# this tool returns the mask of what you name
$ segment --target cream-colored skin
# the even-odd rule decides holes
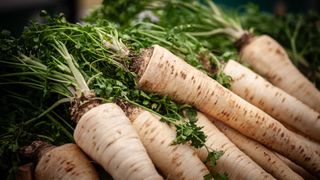
[[[190,146],[181,144],[179,145],[172,145],[172,143],[175,139],[176,135],[173,129],[170,128],[167,124],[160,121],[160,117],[154,115],[149,112],[141,109],[136,118],[131,119],[133,125],[138,132],[141,140],[145,147],[149,155],[156,166],[161,170],[162,174],[166,176],[166,179],[174,179],[172,180],[181,179],[189,180],[202,179],[205,175],[209,174],[209,171]]]
[[[302,75],[299,71],[292,63],[284,49],[277,42],[267,35],[266,35],[256,37],[247,45],[242,48],[240,52],[240,56],[242,61],[249,64],[253,70],[259,74],[264,77],[273,84],[287,92],[315,110],[320,112],[320,93],[317,89],[307,78]]]
[[[116,180],[128,180],[126,179],[139,180],[145,179],[154,180],[159,180],[163,179],[158,173],[155,168],[140,140],[138,134],[133,127],[121,108],[115,104],[111,103],[107,103],[98,106],[85,113],[81,118],[78,123],[74,133],[74,139],[78,146],[88,155],[97,162]]]
[[[301,165],[312,172],[320,172],[320,156],[315,153],[315,149],[309,149],[307,143],[296,137],[292,132],[287,129],[279,122],[258,108],[244,100],[221,85],[205,74],[191,66],[167,50],[159,46],[155,45],[151,57],[145,56],[141,59],[148,62],[147,68],[140,70],[142,75],[139,80],[139,85],[141,89],[152,92],[156,92],[163,95],[167,95],[178,102],[190,104],[207,114],[226,123],[243,134],[254,139],[270,148],[275,150]]]
[[[307,180],[316,180],[318,179],[314,176],[310,174],[310,173],[300,166],[296,164],[280,154],[276,153],[274,154],[285,163],[289,167],[294,171],[300,175],[302,177]]]
[[[320,142],[320,114],[292,96],[288,94],[284,91],[274,86],[266,80],[249,69],[245,67],[233,60],[229,60],[225,66],[223,70],[224,73],[232,77],[231,85],[230,90],[252,104],[258,107],[272,116],[283,123],[288,125],[316,140]]]
[[[35,169],[34,176],[36,180],[94,180],[99,180],[98,174],[94,168],[90,161],[85,155],[78,147],[77,145],[73,144],[66,144],[61,146],[53,148],[44,154],[40,159]]]
[[[228,139],[208,118],[201,113],[198,112],[197,118],[197,122],[196,122],[199,127],[203,127],[203,132],[207,135],[206,144],[210,149],[215,150],[222,150],[224,153],[217,162],[217,164],[215,167],[211,167],[210,170],[214,173],[220,173],[227,172],[229,180],[237,180],[241,179],[241,180],[264,179],[276,179],[268,173],[257,164]],[[205,148],[200,149],[196,150],[199,157],[204,161],[207,157],[208,154]]]
[[[212,120],[215,125],[240,149],[251,158],[264,169],[271,174],[276,178],[282,180],[303,180],[303,178],[299,175],[293,171],[282,161],[276,156],[274,152],[268,149],[264,146],[259,143],[244,136],[233,129],[216,120]]]

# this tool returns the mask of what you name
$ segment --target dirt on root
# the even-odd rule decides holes
[[[125,113],[128,118],[133,122],[139,115],[140,114],[141,114],[143,110],[141,108],[137,107],[134,105],[130,104],[130,103],[123,100],[117,100],[116,103],[117,105],[121,107],[121,108]]]
[[[70,109],[71,115],[71,120],[77,123],[84,114],[93,108],[98,106],[101,104],[101,100],[100,99],[96,99],[96,96],[94,92],[93,91],[89,91],[89,92],[80,93],[82,94],[78,97],[74,98],[74,99],[71,103]]]
[[[130,53],[129,56],[129,57],[132,61],[132,63],[129,69],[137,74],[139,79],[142,76],[146,69],[151,57],[153,53],[154,48],[152,47],[144,49],[143,49],[139,56],[138,55],[134,53]]]
[[[247,45],[253,40],[254,37],[255,36],[249,33],[245,33],[237,40],[236,40],[234,44],[238,51],[239,52]]]

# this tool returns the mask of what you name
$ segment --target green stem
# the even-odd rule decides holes
[[[45,73],[39,72],[20,72],[16,73],[12,73],[4,74],[0,75],[0,79],[1,77],[5,77],[20,76],[35,75],[42,75]]]
[[[53,141],[55,140],[49,137],[44,135],[37,134],[36,136],[40,138],[45,139],[51,142],[55,142]]]
[[[61,129],[67,137],[71,140],[73,140],[73,136],[65,127],[49,114],[47,116],[51,121],[59,126],[60,129],[61,127]]]
[[[56,117],[62,122],[72,131],[74,131],[74,127],[71,126],[66,120],[56,113],[57,112],[52,111],[52,114]]]
[[[81,91],[82,92],[86,91],[90,91],[90,90],[83,77],[79,70],[75,67],[73,58],[72,57],[69,53],[65,45],[59,41],[56,41],[55,39],[56,46],[54,46],[55,48],[60,54],[66,60],[69,67]]]
[[[104,73],[100,72],[96,74],[88,79],[87,83],[89,86],[91,82],[97,77],[103,74]]]
[[[38,116],[31,119],[25,122],[24,121],[24,125],[26,125],[34,123],[34,122],[48,113],[52,110],[59,105],[63,103],[69,102],[71,101],[70,98],[65,98],[61,99],[57,101],[47,109],[39,115]]]
[[[0,85],[16,85],[18,84],[30,86],[33,88],[38,89],[42,89],[45,87],[39,84],[28,82],[14,81],[11,82],[6,82],[0,83]]]

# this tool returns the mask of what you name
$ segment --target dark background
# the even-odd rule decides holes
[[[51,14],[57,14],[63,12],[67,18],[71,22],[77,22],[80,18],[86,8],[90,8],[91,6],[101,2],[101,0],[0,0],[0,29],[6,29],[12,32],[13,35],[18,36],[22,32],[23,28],[27,24],[30,19],[34,19],[39,20],[39,12],[44,9],[48,11],[50,15]],[[284,14],[288,12],[299,13],[304,13],[311,9],[319,12],[320,8],[320,0],[303,0],[305,1],[297,0],[235,0],[215,0],[216,3],[221,4],[234,8],[241,8],[243,5],[251,2],[259,5],[261,10],[279,14]]]

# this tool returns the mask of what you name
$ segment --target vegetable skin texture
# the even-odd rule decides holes
[[[245,45],[241,48],[240,53],[241,62],[242,61],[250,65],[254,71],[264,77],[270,82],[298,99],[318,112],[320,112],[320,93],[314,85],[305,77],[299,71],[292,63],[287,54],[280,44],[270,37],[266,35],[257,36],[252,39]]]
[[[114,179],[119,180],[134,179],[132,180],[144,179],[157,180],[163,179],[156,170],[145,149],[142,144],[137,133],[132,126],[129,120],[120,107],[112,103],[106,103],[93,108],[85,113],[80,119],[74,132],[74,137],[75,141],[80,148],[94,160],[100,164]]]
[[[272,149],[288,157],[292,160],[301,165],[310,171],[315,173],[320,172],[320,156],[315,153],[316,149],[308,148],[308,145],[297,137],[280,123],[264,112],[241,98],[225,88],[208,76],[185,62],[167,50],[155,44],[152,49],[148,49],[142,52],[140,59],[141,63],[138,74],[140,78],[138,82],[139,87],[144,90],[170,96],[173,99],[181,103],[186,103],[192,105],[201,111],[217,119],[222,121],[245,135],[254,139]]]
[[[132,107],[127,114],[132,123],[134,128],[136,129],[139,134],[140,138],[146,149],[150,157],[156,166],[161,170],[162,174],[166,176],[166,179],[186,179],[184,180],[202,179],[205,175],[209,174],[209,171],[203,162],[199,158],[193,149],[189,146],[185,144],[180,144],[172,145],[172,143],[175,139],[176,135],[174,130],[170,128],[168,124],[160,121],[160,117],[140,108]]]
[[[288,166],[294,171],[299,174],[299,175],[305,179],[310,180],[316,180],[318,179],[314,176],[310,174],[310,173],[300,166],[296,164],[290,160],[280,154],[275,152],[275,155],[284,162]]]
[[[281,160],[276,156],[274,152],[268,149],[259,143],[244,136],[233,129],[216,120],[212,120],[215,125],[240,149],[251,158],[264,169],[271,174],[276,178],[286,180],[284,179],[297,180],[303,180],[303,178],[292,170]]]
[[[230,90],[252,104],[258,107],[272,116],[283,123],[288,125],[316,140],[320,142],[320,114],[292,96],[288,94],[284,91],[274,86],[266,80],[254,72],[233,60],[229,60],[225,66],[223,70],[224,73],[232,77],[231,85]]]
[[[52,180],[56,179],[65,180],[81,180],[81,179],[85,180],[89,179],[94,180],[99,180],[99,177],[93,166],[89,160],[79,148],[79,147],[74,144],[66,144],[61,146],[55,147],[42,154],[37,165],[35,169],[34,176],[36,180],[48,180],[48,179]]]
[[[199,112],[197,114],[197,120],[196,124],[201,127],[203,127],[202,131],[203,130],[207,137],[206,145],[210,148],[216,150],[222,150],[225,154],[219,158],[215,167],[208,168],[214,173],[223,172],[227,172],[229,180],[243,179],[241,180],[262,179],[276,179],[268,173],[257,164],[248,156],[243,152],[224,135],[206,116]],[[201,148],[196,150],[199,157],[204,161],[208,154],[205,148]]]

